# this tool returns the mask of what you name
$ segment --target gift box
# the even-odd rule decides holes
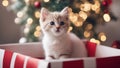
[[[1,44],[0,47],[0,68],[120,68],[120,51],[119,49],[111,48],[106,46],[100,45],[96,45],[95,43],[87,42],[86,43],[86,48],[88,53],[88,57],[78,58],[71,58],[60,60],[44,60],[44,52],[42,46],[42,44],[40,43],[33,43],[17,44]],[[78,53],[79,55],[79,52]]]

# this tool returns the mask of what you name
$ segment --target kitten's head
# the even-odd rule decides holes
[[[64,34],[67,33],[68,29],[70,24],[68,16],[69,12],[68,11],[68,7],[66,7],[60,12],[51,12],[46,9],[47,8],[42,8],[41,11],[40,21],[40,25],[44,34],[46,34],[46,33],[51,35],[51,34],[55,36],[59,36]]]

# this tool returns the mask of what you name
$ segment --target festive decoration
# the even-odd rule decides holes
[[[40,8],[41,6],[40,2],[38,1],[37,0],[34,4],[34,5],[36,8]]]
[[[7,7],[9,4],[8,0],[3,0],[2,3],[3,6]]]
[[[120,50],[118,49],[112,48],[105,46],[97,45],[94,43],[92,43],[88,41],[87,43],[86,41],[86,46],[88,53],[88,57],[81,58],[73,59],[75,58],[69,59],[63,59],[62,61],[60,60],[54,60],[56,61],[51,60],[47,61],[43,59],[40,58],[43,58],[43,53],[41,52],[44,52],[40,44],[41,43],[37,43],[21,44],[8,44],[5,46],[0,45],[0,48],[4,48],[2,49],[0,49],[0,60],[3,60],[1,61],[0,62],[0,68],[91,68],[89,67],[94,68],[120,68]],[[8,49],[13,51],[17,51],[15,52],[8,51]],[[78,55],[79,53],[80,52],[75,53]],[[32,57],[28,56],[26,55],[31,55]],[[37,58],[31,58],[33,57],[37,57]],[[22,55],[23,53],[25,55]],[[40,59],[37,59],[38,57]],[[19,45],[24,45],[22,46]],[[30,46],[27,45],[32,45]],[[79,45],[78,48],[79,50]],[[25,49],[23,50],[20,49]],[[32,52],[31,50],[32,48]],[[22,54],[20,54],[21,52]],[[16,53],[17,52],[19,53]]]
[[[113,40],[112,46],[113,48],[117,48],[120,49],[120,41],[118,40],[114,41]]]
[[[70,28],[68,32],[72,31],[73,32],[78,36],[81,38],[84,38],[89,39],[93,41],[93,39],[96,40],[97,43],[100,44],[100,42],[105,42],[107,39],[107,37],[105,33],[103,31],[104,35],[100,35],[98,34],[102,32],[96,32],[96,25],[101,24],[105,24],[105,22],[109,22],[114,19],[116,19],[114,15],[112,15],[112,14],[109,7],[112,3],[112,0],[12,0],[11,4],[8,7],[9,2],[7,0],[3,0],[2,4],[15,12],[17,17],[15,19],[15,23],[24,26],[23,32],[22,32],[26,38],[28,43],[29,42],[33,41],[37,41],[39,40],[39,36],[41,36],[41,30],[37,30],[35,29],[39,26],[39,22],[40,12],[41,7],[44,7],[51,11],[61,11],[64,7],[68,6],[69,8],[69,19],[71,20],[71,24]]]
[[[27,41],[28,40],[24,37],[21,37],[19,41],[19,43],[26,43]]]

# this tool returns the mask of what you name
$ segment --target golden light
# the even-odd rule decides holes
[[[90,30],[94,27],[93,26],[92,24],[87,24],[86,28],[84,29],[89,30]]]
[[[51,0],[44,0],[44,2],[49,2]]]
[[[29,33],[30,29],[29,28],[25,28],[24,31],[25,34]]]
[[[103,15],[103,20],[104,18],[105,22],[109,22],[111,19],[110,15],[106,13],[106,14]]]
[[[98,46],[100,43],[100,41],[95,39],[96,38],[92,38],[91,37],[90,42],[96,43]]]
[[[15,18],[14,22],[17,24],[20,24],[20,20],[21,22],[20,18]]]
[[[33,23],[33,19],[32,18],[28,18],[27,20],[27,24],[30,25]]]
[[[83,18],[85,20],[86,20],[88,16],[87,15],[84,11],[80,11],[79,14],[79,16]]]
[[[75,13],[71,14],[70,14],[69,18],[73,23],[77,21],[78,19],[78,14],[77,13],[73,14]]]
[[[71,25],[68,29],[68,32],[71,32],[73,28]]]
[[[100,40],[104,42],[104,40],[105,42],[107,38],[105,34],[106,33],[100,32],[98,36]]]
[[[36,30],[36,31],[40,31],[41,30],[39,25],[38,27],[37,25]]]
[[[92,42],[96,43],[96,39],[94,38],[92,38],[91,37],[90,42]]]
[[[19,39],[19,43],[26,43],[27,41],[28,40],[24,37],[22,37]]]
[[[38,18],[40,18],[40,12],[38,11],[35,12],[35,17]]]
[[[91,10],[91,4],[87,2],[85,2],[85,3],[80,5],[80,9],[83,11],[86,11],[87,12]]]
[[[40,31],[35,31],[34,34],[35,37],[39,37],[40,35]]]
[[[96,0],[94,5],[92,5],[92,10],[95,11],[100,8],[100,3],[97,1]]]
[[[23,12],[19,11],[17,14],[17,17],[23,17]]]
[[[72,21],[74,13],[72,12],[70,12],[69,15],[69,19]]]
[[[100,40],[104,42],[105,40],[106,42],[107,37],[104,35],[102,35],[100,39]]]
[[[88,37],[92,36],[91,35],[90,31],[85,31],[84,33],[84,37],[88,38]]]
[[[23,0],[27,3],[31,0]]]
[[[98,14],[100,11],[100,7],[95,6],[97,5],[92,5],[92,10],[94,11],[96,11],[94,12]]]
[[[99,36],[99,39],[102,35],[106,35],[105,34],[104,32],[100,32],[98,36]]]
[[[98,41],[97,39],[96,42],[99,46],[100,42],[99,39]]]
[[[71,12],[72,12],[72,8],[68,8],[68,11]]]
[[[76,21],[78,22],[74,22],[74,25],[77,27],[81,27],[83,24],[83,22],[81,21]]]
[[[8,0],[3,0],[2,3],[3,6],[7,7],[9,4]]]

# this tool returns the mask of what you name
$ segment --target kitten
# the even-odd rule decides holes
[[[66,7],[60,12],[51,12],[46,9],[47,8],[42,8],[41,11],[40,21],[40,25],[44,35],[42,42],[45,53],[45,58],[46,60],[55,59],[60,59],[69,58],[73,56],[76,57],[76,56],[83,57],[87,56],[86,50],[84,45],[80,40],[78,37],[71,33],[69,33],[67,32],[70,25],[70,22],[68,17],[69,13],[68,11],[68,7]],[[77,48],[78,50],[80,47],[80,52],[79,54],[81,55],[79,55],[76,53],[75,52],[79,51],[75,49]],[[78,45],[78,44],[82,46],[78,47],[74,47]]]

